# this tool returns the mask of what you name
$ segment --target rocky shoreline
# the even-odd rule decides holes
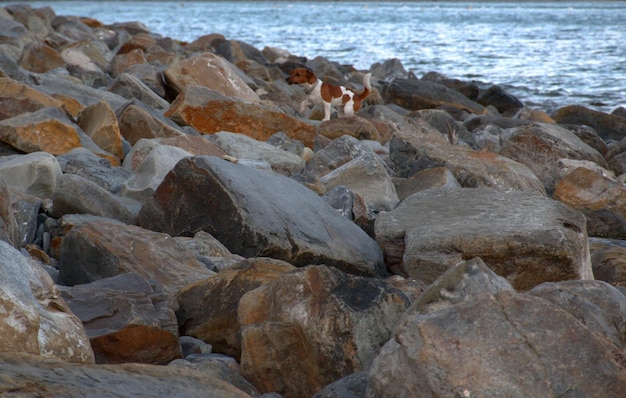
[[[52,9],[12,4],[0,9],[0,368],[0,395],[122,397],[451,397],[618,396],[626,390],[626,109],[607,114],[572,104],[550,114],[527,106],[500,87],[450,79],[434,71],[417,78],[392,59],[363,71],[319,57],[310,60],[276,48],[259,49],[215,33],[186,44],[151,33],[140,21],[105,25],[96,20],[55,14]],[[319,77],[358,89],[364,73],[371,73],[374,90],[357,116],[322,121],[322,108],[299,114],[305,90],[284,81],[292,68],[312,68]]]

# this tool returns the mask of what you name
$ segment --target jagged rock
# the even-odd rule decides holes
[[[425,314],[437,311],[457,304],[475,299],[479,294],[495,294],[501,291],[515,291],[510,283],[504,278],[495,273],[479,258],[475,258],[466,261],[462,261],[451,267],[432,283],[407,310],[403,316],[407,317],[416,313]]]
[[[114,155],[118,160],[117,167],[124,156],[121,134],[115,113],[105,101],[101,101],[97,103],[86,107],[78,115],[77,123],[86,134],[101,148],[105,151]]]
[[[322,266],[307,266],[277,279],[245,294],[239,303],[239,317],[242,335],[242,352],[241,363],[243,374],[262,392],[277,391],[285,398],[310,396],[331,382],[355,372],[366,370],[378,352],[379,348],[388,338],[396,322],[409,304],[406,296],[380,279],[352,276],[330,267]]]
[[[143,138],[158,138],[177,137],[184,134],[177,125],[140,101],[136,100],[132,100],[119,109],[116,113],[121,134],[131,145],[135,145],[137,141]]]
[[[111,75],[116,78],[126,72],[130,67],[135,65],[148,63],[143,50],[139,48],[136,48],[124,53],[119,52],[112,58],[110,66],[111,71]]]
[[[20,227],[17,223],[17,220],[12,210],[12,197],[6,182],[4,178],[0,177],[0,240],[6,242],[16,248],[20,247],[22,242],[21,238]]]
[[[67,65],[67,69],[70,73],[70,75],[80,79],[86,86],[96,88],[108,85],[110,78],[93,60],[78,48],[69,47],[62,50],[60,54],[64,61]]]
[[[585,219],[582,214],[558,202],[530,192],[511,191],[505,192],[487,189],[459,189],[455,190],[429,190],[410,195],[393,210],[379,215],[375,224],[375,238],[385,253],[387,266],[396,273],[431,283],[453,265],[464,259],[479,257],[496,273],[507,278],[515,289],[527,290],[545,281],[557,281],[569,279],[593,279],[589,254]]]
[[[101,220],[98,221],[88,221],[74,226],[63,238],[61,250],[62,261],[59,267],[62,281],[69,286],[88,283],[127,272],[134,272],[146,278],[160,282],[168,293],[174,295],[182,288],[192,283],[216,274],[201,265],[191,251],[178,243],[166,234],[149,231],[136,226]]]
[[[586,144],[570,131],[556,125],[536,123],[522,127],[512,129],[502,136],[504,143],[499,153],[502,155],[524,164],[536,174],[543,182],[548,193],[553,193],[555,181],[558,175],[558,161],[563,158],[592,161],[605,168],[609,167],[602,155]]]
[[[345,271],[366,275],[378,275],[385,274],[380,250],[374,241],[350,221],[336,215],[334,210],[313,192],[287,177],[229,162],[213,157],[193,157],[182,159],[165,178],[151,199],[145,202],[139,214],[139,225],[152,230],[167,232],[173,236],[188,235],[204,230],[214,236],[234,253],[249,257],[271,257],[284,260],[296,266],[319,263],[335,266]]]
[[[556,122],[562,124],[586,125],[594,129],[604,141],[613,140],[619,140],[625,137],[626,133],[626,118],[616,115],[609,114],[589,109],[583,106],[577,105],[571,105],[560,108],[551,115]]]
[[[108,90],[130,100],[136,98],[154,109],[160,110],[164,110],[169,107],[169,103],[164,99],[158,95],[154,91],[138,78],[128,73],[122,73],[109,85]]]
[[[3,282],[0,291],[0,300],[2,307],[0,314],[0,351],[24,354],[33,354],[65,361],[87,364],[94,363],[94,357],[86,334],[80,321],[60,297],[57,288],[42,267],[27,260],[22,253],[4,241],[0,241],[0,278]]]
[[[277,279],[282,275],[297,268],[283,261],[266,258],[253,258],[241,261],[234,265],[222,270],[216,275],[188,286],[180,291],[177,298],[180,307],[176,313],[181,334],[195,337],[212,345],[214,351],[226,354],[239,359],[241,352],[241,333],[238,318],[238,308],[241,297],[246,293],[262,285]]]
[[[124,183],[120,192],[121,195],[127,197],[143,202],[152,196],[169,171],[182,159],[193,155],[182,149],[172,146],[156,144],[143,159],[134,176],[130,178]]]
[[[59,361],[46,360],[20,353],[21,354],[0,354],[0,372],[5,376],[0,383],[0,391],[10,391],[15,394],[38,395],[42,396],[61,395],[71,397],[91,396],[112,397],[145,396],[183,396],[187,398],[251,398],[248,394],[224,381],[206,373],[177,367],[136,364],[103,365],[91,366],[70,364]]]
[[[422,170],[415,173],[400,183],[396,190],[399,198],[401,201],[414,193],[429,189],[459,189],[462,187],[447,167],[434,167]]]
[[[95,183],[88,180],[80,176],[72,174],[62,174],[57,180],[55,191],[52,197],[54,205],[51,213],[56,219],[66,214],[81,213],[113,218],[128,224],[135,224],[136,214],[118,197]]]
[[[264,103],[256,103],[222,95],[217,92],[198,86],[191,86],[178,96],[164,115],[182,125],[188,125],[205,134],[210,134],[220,131],[225,131],[243,134],[260,141],[264,141],[277,132],[281,131],[291,138],[302,141],[307,146],[312,147],[316,136],[316,129],[313,125],[287,115],[275,107]]]
[[[62,170],[58,161],[53,155],[45,152],[33,152],[33,153],[22,155],[13,155],[0,157],[0,174],[10,187],[25,193],[39,197],[43,199],[52,198],[56,189],[57,181],[62,176]]]
[[[134,272],[128,272],[113,277],[100,279],[91,283],[61,288],[61,294],[71,309],[82,321],[94,352],[96,363],[124,363],[128,362],[164,365],[181,356],[181,349],[178,339],[177,321],[167,295],[159,282],[147,280]]]
[[[615,180],[587,168],[579,167],[557,182],[554,193],[554,198],[582,212],[587,217],[587,228],[589,236],[619,239],[626,239],[626,186]]]
[[[336,139],[342,136],[347,135],[354,137],[360,140],[369,140],[382,141],[379,133],[374,125],[367,120],[358,116],[353,117],[342,117],[322,122],[319,126],[319,134],[332,140]]]
[[[593,280],[577,280],[554,283],[544,283],[530,290],[528,294],[543,298],[553,303],[572,315],[592,331],[608,339],[623,350],[626,349],[626,296],[616,288],[605,282]]]
[[[531,171],[527,166],[500,155],[483,151],[475,151],[460,147],[450,145],[447,140],[431,127],[422,122],[417,125],[419,133],[396,132],[390,142],[390,157],[394,165],[394,169],[399,176],[407,177],[418,171],[432,167],[445,166],[452,172],[459,183],[466,188],[482,187],[503,190],[509,190],[530,191],[545,194],[545,190],[542,183]]]
[[[127,180],[133,176],[133,173],[122,167],[113,167],[110,161],[104,158],[97,156],[92,152],[82,147],[76,148],[56,158],[57,159],[63,173],[74,174],[84,178],[96,184],[114,194],[118,194],[122,186]]]
[[[383,98],[387,102],[396,104],[410,110],[429,109],[445,106],[451,107],[477,114],[481,114],[484,110],[483,106],[469,99],[458,91],[451,89],[440,83],[425,80],[409,79],[395,79],[383,89]]]
[[[589,244],[593,271],[595,279],[609,283],[616,286],[622,286],[626,287],[626,241],[618,240],[611,240],[596,238],[589,238]]]
[[[393,398],[424,396],[442,397],[446,396],[515,397],[548,396],[606,396],[619,395],[626,387],[626,374],[620,365],[613,345],[590,330],[570,314],[544,299],[529,295],[507,291],[489,295],[481,295],[472,300],[432,313],[407,317],[395,330],[393,338],[385,344],[369,371],[368,397]]]
[[[224,96],[234,97],[247,102],[259,102],[259,98],[234,69],[232,65],[223,58],[211,53],[202,53],[202,54],[177,62],[164,70],[163,74],[168,84],[179,94],[185,92],[187,88],[196,85],[210,89]]]
[[[304,159],[298,155],[286,151],[267,143],[261,142],[241,134],[226,132],[218,132],[208,136],[208,139],[229,155],[239,159],[254,159],[268,162],[271,166],[273,171],[286,176],[291,176],[302,170],[306,165]]]
[[[52,107],[46,107],[34,112],[21,115],[0,121],[0,140],[8,144],[21,151],[28,153],[39,151],[44,151],[56,155],[62,154],[74,148],[81,146],[81,141],[76,125],[72,123],[60,109]]]
[[[0,78],[0,120],[11,118],[29,112],[33,112],[48,107],[54,107],[61,108],[63,103],[41,92],[8,78]]]

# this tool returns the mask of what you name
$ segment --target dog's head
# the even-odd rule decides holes
[[[290,84],[313,84],[317,79],[316,75],[310,70],[306,68],[296,68],[291,72],[290,76],[285,79]]]

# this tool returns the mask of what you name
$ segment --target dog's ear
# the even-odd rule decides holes
[[[315,82],[317,78],[315,74],[309,69],[305,70],[308,72],[306,74],[307,82],[310,84],[316,83]]]

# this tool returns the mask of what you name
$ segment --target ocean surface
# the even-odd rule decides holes
[[[413,71],[418,77],[431,70],[453,78],[499,84],[531,107],[549,111],[562,105],[577,104],[608,112],[619,106],[626,106],[626,1],[555,2],[378,2],[313,1],[299,2],[247,1],[218,2],[206,1],[50,1],[45,2],[29,2],[33,7],[51,6],[58,15],[75,15],[96,18],[104,23],[141,21],[154,33],[184,41],[191,41],[208,33],[222,33],[226,38],[244,41],[260,49],[269,46],[285,49],[293,54],[313,58],[319,55],[343,64],[351,64],[360,69],[368,69],[374,63],[397,57],[407,70]]]

